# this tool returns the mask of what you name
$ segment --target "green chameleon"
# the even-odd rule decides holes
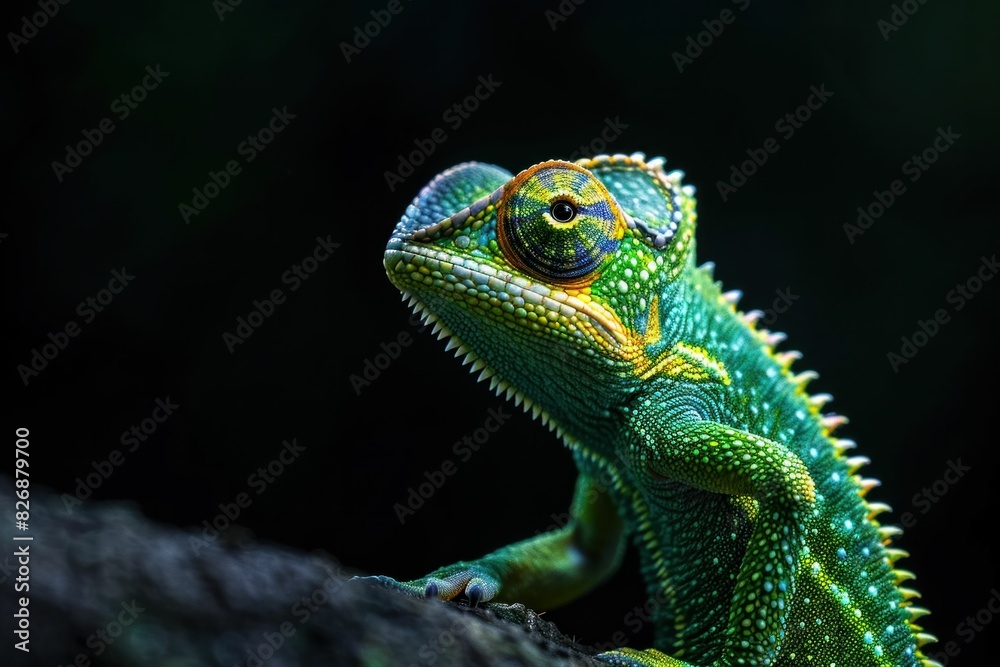
[[[936,665],[918,647],[936,639],[914,624],[928,610],[912,605],[916,592],[899,585],[914,575],[893,565],[905,552],[888,546],[900,529],[880,525],[875,517],[889,507],[863,498],[877,482],[854,474],[868,459],[843,455],[855,443],[830,436],[847,419],[820,411],[831,396],[805,392],[815,373],[789,371],[799,352],[774,350],[785,336],[756,327],[760,311],[738,312],[738,292],[722,292],[709,264],[695,266],[695,189],[681,184],[682,172],[663,170],[664,159],[635,154],[538,163],[515,176],[495,166],[470,161],[443,172],[422,189],[396,227],[383,256],[390,280],[480,378],[543,420],[571,450],[580,471],[569,525],[408,582],[377,578],[408,593],[449,600],[465,595],[472,604],[493,600],[543,609],[569,602],[608,578],[617,569],[630,536],[639,549],[649,594],[657,600],[655,648],[610,650],[597,657],[611,664],[632,667],[769,665],[838,667]]]

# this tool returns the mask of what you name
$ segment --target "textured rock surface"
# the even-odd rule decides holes
[[[576,646],[553,626],[522,606],[491,605],[477,609],[407,597],[373,583],[353,580],[329,554],[298,552],[275,545],[251,544],[238,547],[192,540],[201,536],[149,522],[132,504],[88,502],[68,513],[59,497],[35,485],[31,488],[30,597],[30,655],[9,648],[16,665],[81,665],[191,667],[240,665],[282,667],[297,665],[351,666],[598,665],[588,648]],[[0,557],[4,593],[0,601],[0,615],[10,623],[20,593],[11,594],[17,573],[16,557]],[[0,506],[14,507],[12,479],[0,476]]]

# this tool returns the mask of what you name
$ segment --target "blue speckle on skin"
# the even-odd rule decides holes
[[[866,631],[863,636],[863,640],[865,644],[872,644],[874,640],[872,633],[870,631]]]
[[[845,549],[843,548],[838,548],[837,552],[836,553],[839,560],[846,560],[847,554]]]

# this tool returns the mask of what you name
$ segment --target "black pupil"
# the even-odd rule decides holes
[[[550,209],[550,214],[555,221],[562,223],[570,222],[576,215],[577,211],[573,205],[565,201],[560,200],[553,203]]]

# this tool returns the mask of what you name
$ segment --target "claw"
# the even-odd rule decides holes
[[[489,580],[480,577],[476,577],[470,580],[466,588],[466,594],[472,607],[476,607],[481,602],[487,602],[493,599],[498,590],[497,584]]]
[[[434,598],[438,597],[439,592],[439,588],[437,583],[433,581],[429,581],[426,586],[424,594],[426,598]]]
[[[468,596],[471,607],[477,607],[479,603],[484,598],[484,592],[483,587],[477,583],[475,584],[470,584],[466,592],[467,596]]]

